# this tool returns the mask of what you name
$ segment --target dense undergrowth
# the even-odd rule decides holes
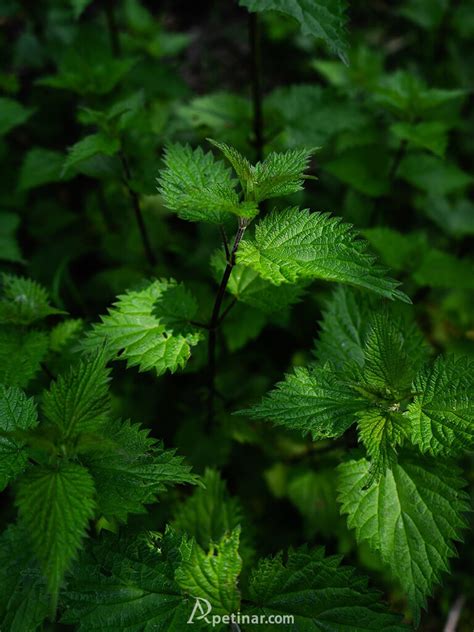
[[[472,630],[474,623],[474,545],[471,508],[474,434],[474,237],[472,84],[474,15],[470,1],[408,0],[397,3],[332,0],[248,0],[217,2],[110,0],[1,0],[0,147],[0,484],[2,491],[0,554],[0,627],[1,631],[184,631],[191,617],[195,629],[266,630]]]

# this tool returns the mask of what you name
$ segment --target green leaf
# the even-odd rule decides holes
[[[41,363],[46,356],[48,349],[48,336],[46,332],[34,331],[24,332],[17,328],[12,326],[0,326],[0,381],[6,385],[24,387],[30,382],[40,369]]]
[[[424,452],[428,452],[434,455],[443,454],[459,454],[474,445],[474,404],[472,397],[474,386],[474,362],[468,358],[456,358],[451,356],[446,358],[438,357],[432,365],[424,368],[415,379],[413,386],[414,398],[408,409],[408,416],[411,422],[411,440]]]
[[[304,284],[284,284],[277,286],[261,278],[257,272],[251,268],[236,263],[232,270],[226,290],[235,297],[238,301],[255,308],[266,314],[271,314],[279,312],[300,301],[305,290]],[[222,277],[226,263],[224,253],[220,251],[213,254],[211,263],[218,279]]]
[[[91,94],[103,95],[108,93],[120,82],[136,63],[136,58],[114,59],[107,43],[94,41],[85,43],[81,40],[80,45],[72,43],[68,45],[67,49],[56,57],[59,61],[57,74],[40,78],[35,82],[39,85],[56,89],[72,91],[80,95]]]
[[[403,415],[395,410],[385,410],[372,408],[359,414],[358,429],[359,437],[365,447],[370,460],[369,477],[365,485],[369,487],[384,474],[387,469],[393,467],[397,461],[396,447],[402,444],[404,439],[409,435],[409,420]]]
[[[265,105],[279,116],[282,129],[281,136],[287,146],[298,148],[305,147],[316,147],[330,144],[336,135],[350,131],[360,132],[367,127],[369,123],[368,117],[362,110],[355,100],[344,99],[335,93],[318,85],[303,84],[281,87],[271,92],[265,100]]]
[[[443,196],[459,190],[463,190],[472,183],[472,176],[461,169],[453,163],[446,162],[435,156],[427,154],[410,154],[401,161],[398,171],[398,175],[405,180],[414,186],[434,196]]]
[[[78,114],[79,121],[84,125],[96,125],[103,131],[106,136],[111,134],[117,135],[134,124],[137,113],[145,108],[144,95],[143,90],[140,90],[122,99],[114,102],[111,106],[104,110],[96,110],[85,107],[81,107]]]
[[[423,257],[419,267],[413,272],[413,279],[421,286],[465,289],[474,290],[474,263],[468,259],[461,259],[454,256],[449,253],[433,248],[428,250]]]
[[[403,233],[387,227],[375,227],[363,230],[362,233],[374,249],[379,255],[384,264],[398,272],[403,271],[407,271],[411,272],[419,266],[423,258],[430,247],[427,238],[425,234],[420,232]]]
[[[128,366],[138,366],[140,371],[144,371],[154,369],[159,376],[169,369],[173,374],[178,368],[184,368],[190,356],[192,347],[198,344],[203,336],[196,328],[189,324],[198,309],[194,299],[181,283],[171,280],[154,280],[142,290],[128,292],[119,296],[117,301],[106,316],[101,317],[102,323],[94,325],[92,330],[88,334],[84,344],[84,348],[95,348],[106,340],[108,348],[117,359],[127,360]]]
[[[77,20],[82,14],[87,7],[91,4],[92,0],[69,0],[73,10],[75,19]]]
[[[287,282],[293,283],[300,279],[320,278],[331,281],[341,282],[369,289],[384,296],[409,302],[409,298],[397,289],[398,282],[385,277],[385,270],[374,262],[374,257],[367,252],[367,245],[348,224],[343,223],[339,218],[331,217],[327,214],[313,213],[293,207],[280,212],[273,212],[257,224],[254,238],[246,238],[241,244],[237,254],[237,262],[249,266],[255,270],[265,279],[277,285]]]
[[[77,167],[81,163],[99,154],[110,156],[114,156],[120,149],[120,143],[119,139],[103,133],[97,133],[85,137],[69,148],[69,151],[63,165],[63,173],[67,174],[72,168]]]
[[[264,161],[252,166],[239,152],[225,144],[209,139],[212,144],[222,151],[233,167],[247,196],[257,203],[267,199],[291,194],[303,189],[304,173],[308,168],[310,157],[314,153],[314,149],[295,149],[280,153],[272,152]]]
[[[451,101],[463,98],[467,93],[463,90],[446,90],[427,87],[422,80],[406,71],[401,70],[385,77],[374,85],[375,101],[398,115],[412,119],[421,118],[435,109]]]
[[[202,479],[203,487],[198,487],[191,497],[177,507],[174,520],[172,525],[175,530],[194,538],[199,546],[206,549],[210,546],[211,542],[218,542],[226,532],[230,532],[242,525],[243,517],[242,507],[239,500],[229,495],[226,484],[217,471],[207,468]]]
[[[237,145],[241,142],[251,125],[252,115],[251,103],[249,99],[238,94],[219,91],[198,96],[186,104],[178,107],[179,116],[184,119],[185,123],[192,127],[200,129],[207,135],[211,134]]]
[[[108,390],[110,370],[105,367],[104,354],[98,352],[95,356],[83,360],[73,366],[65,374],[60,375],[57,379],[43,395],[42,408],[44,414],[48,420],[57,426],[65,440],[76,437],[81,433],[99,431],[109,418],[111,404]]]
[[[249,625],[247,629],[256,631],[260,629],[265,631],[294,629],[303,632],[318,630],[357,632],[372,630],[379,632],[402,632],[409,629],[403,625],[399,616],[388,612],[381,599],[380,593],[368,587],[366,577],[357,575],[351,567],[341,565],[341,556],[325,557],[323,548],[309,550],[303,547],[296,550],[290,550],[285,561],[281,552],[274,557],[261,560],[251,576],[247,599],[255,604],[248,607],[245,614],[268,617],[272,616],[293,615],[294,623],[268,623]]]
[[[304,433],[311,431],[315,440],[330,436],[339,436],[358,418],[360,437],[372,459],[371,475],[375,478],[395,461],[396,448],[409,433],[409,421],[402,413],[411,394],[411,383],[419,368],[426,360],[428,350],[423,338],[415,323],[394,305],[390,310],[386,306],[378,311],[374,300],[360,295],[357,302],[352,292],[341,289],[336,292],[322,323],[322,348],[318,355],[322,361],[331,358],[334,348],[337,362],[334,366],[331,362],[309,369],[298,369],[265,398],[262,403],[246,412],[252,417],[268,419],[277,424],[300,430]]]
[[[195,484],[197,479],[190,471],[190,467],[184,464],[182,457],[175,456],[174,450],[164,450],[163,445],[147,435],[149,431],[127,421],[122,423],[114,421],[106,424],[102,430],[103,439],[98,441],[91,437],[91,443],[84,448],[85,454],[83,460],[95,481],[97,509],[109,520],[115,520],[126,522],[128,514],[145,512],[144,505],[155,502],[158,494],[166,490],[170,485],[186,483]]]
[[[53,352],[58,353],[64,350],[64,348],[71,344],[72,341],[76,340],[79,335],[82,331],[84,326],[84,321],[81,319],[67,319],[56,325],[50,330],[50,350]]]
[[[264,313],[252,307],[241,303],[234,306],[228,314],[221,326],[221,330],[225,340],[227,347],[232,353],[242,348],[249,342],[258,338],[267,323],[267,318]]]
[[[73,463],[63,462],[54,467],[38,466],[31,469],[19,482],[17,497],[20,519],[26,530],[34,552],[41,564],[43,571],[47,578],[49,590],[52,594],[54,604],[65,573],[80,547],[89,519],[93,516],[94,504],[94,485],[92,477],[85,468]]]
[[[398,13],[423,28],[428,30],[439,29],[449,5],[448,0],[419,0],[405,0],[402,7],[398,11]]]
[[[29,398],[19,389],[15,387],[7,388],[0,384],[0,492],[4,489],[10,480],[14,478],[24,470],[29,456],[24,449],[24,442],[16,435],[16,431],[23,431],[34,427],[39,423],[34,399]],[[8,433],[5,437],[4,433]]]
[[[447,127],[444,123],[436,121],[427,121],[413,124],[402,122],[395,123],[390,127],[390,131],[399,139],[407,141],[416,147],[427,149],[436,155],[442,157],[444,156],[448,141],[447,136]]]
[[[314,150],[310,149],[293,149],[283,153],[278,153],[274,152],[268,155],[263,162],[257,163],[253,170],[253,178],[255,182],[254,194],[257,201],[278,197],[295,193],[303,188],[304,176],[304,172],[308,169],[310,158]]]
[[[392,229],[383,227],[363,230],[363,234],[379,254],[384,264],[398,271],[404,271],[410,273],[414,281],[420,286],[467,289],[474,289],[474,264],[468,259],[460,259],[449,253],[430,246],[427,234],[419,232],[402,233]]]
[[[158,180],[159,184],[159,190],[167,207],[177,212],[178,216],[188,221],[202,221],[219,224],[224,222],[229,213],[245,217],[253,217],[259,211],[254,202],[240,202],[239,197],[235,189],[235,181],[223,162],[215,160],[211,152],[205,154],[200,147],[194,150],[188,145],[171,144],[166,147],[164,156],[165,168],[161,172]]]
[[[35,110],[34,108],[27,108],[17,101],[9,98],[1,97],[0,100],[0,137],[6,134],[11,130],[27,121],[31,116]]]
[[[0,260],[18,263],[22,263],[23,259],[19,245],[16,236],[20,221],[18,214],[7,212],[0,212]]]
[[[370,145],[368,146],[348,148],[331,161],[325,163],[325,169],[337,178],[357,191],[367,196],[376,198],[388,194],[390,186],[389,175],[389,159],[388,154],[383,147]]]
[[[346,20],[347,2],[343,0],[319,0],[315,2],[311,0],[239,0],[240,5],[245,7],[252,12],[277,11],[295,18],[299,23],[304,34],[323,40],[330,50],[341,58],[344,63],[348,63],[347,57],[348,45],[346,33]]]
[[[359,291],[340,286],[335,288],[331,297],[327,302],[324,310],[320,336],[315,348],[315,354],[319,361],[323,363],[329,361],[333,363],[339,368],[343,367],[346,363],[354,362],[362,367],[365,361],[363,345],[370,322],[370,318],[376,307],[374,299],[371,295],[364,295]]]
[[[430,196],[423,205],[423,210],[430,219],[449,235],[458,238],[468,235],[474,235],[474,204],[467,199],[460,199],[452,202],[443,197],[434,196]]]
[[[400,398],[409,390],[416,370],[426,358],[427,348],[422,334],[414,324],[408,325],[401,319],[396,318],[386,310],[372,315],[363,346],[364,359],[363,374],[365,382],[381,392],[388,391],[395,399]]]
[[[226,144],[212,139],[207,139],[210,143],[222,152],[225,157],[230,163],[236,174],[244,191],[248,191],[251,190],[252,176],[253,168],[249,161],[236,149]]]
[[[305,526],[305,534],[308,540],[313,539],[316,533],[328,539],[342,535],[345,524],[339,513],[339,509],[336,498],[336,493],[333,482],[334,470],[332,466],[318,468],[316,472],[311,466],[298,466],[289,468],[286,495],[298,510],[303,518]],[[317,450],[314,455],[317,456]]]
[[[365,408],[367,404],[364,398],[353,388],[352,384],[336,374],[330,363],[322,366],[314,366],[310,368],[296,367],[293,373],[286,376],[285,381],[278,383],[273,391],[266,395],[260,404],[239,412],[239,414],[246,414],[255,419],[264,419],[293,430],[298,430],[305,434],[310,432],[314,440],[341,436],[355,421],[354,414]]]
[[[357,461],[352,460],[339,466],[338,490],[343,513],[348,514],[348,526],[355,529],[358,542],[366,541],[371,549],[380,553],[383,563],[388,567],[407,595],[409,603],[418,622],[420,608],[425,607],[426,597],[440,580],[441,573],[448,569],[448,559],[456,553],[452,541],[460,539],[460,529],[466,525],[461,513],[468,509],[467,496],[461,489],[464,484],[457,469],[452,464],[419,459],[419,456],[400,462],[369,488],[365,487],[369,473],[369,463],[364,459]]]
[[[78,623],[78,632],[100,632],[125,629],[129,632],[181,632],[185,630],[194,605],[184,598],[174,579],[175,570],[181,559],[178,539],[169,529],[163,537],[155,534],[144,535],[127,540],[122,537],[104,537],[93,543],[88,553],[83,555],[74,568],[64,597],[66,606],[62,621],[66,623]],[[197,617],[193,629],[203,630]]]
[[[10,632],[34,632],[39,628],[50,612],[50,605],[43,576],[38,565],[27,543],[27,535],[20,527],[11,525],[0,537],[0,590],[2,597],[0,601],[0,624],[1,628]]]
[[[239,610],[240,596],[237,586],[237,582],[242,566],[242,562],[238,552],[239,544],[240,529],[238,526],[231,534],[223,536],[219,543],[211,544],[208,554],[198,545],[194,539],[189,542],[184,541],[180,548],[182,560],[175,573],[175,578],[181,589],[193,597],[205,599],[211,604],[214,613],[222,615],[234,613]]]
[[[41,320],[51,315],[65,313],[49,305],[49,296],[45,288],[34,281],[30,279],[7,274],[1,274],[1,280],[2,284],[0,302],[0,324],[30,325],[36,321]]]
[[[68,175],[63,173],[64,154],[58,151],[36,147],[29,150],[26,155],[21,166],[18,183],[18,187],[19,191],[27,191],[47,184],[59,182],[65,182],[69,179]]]

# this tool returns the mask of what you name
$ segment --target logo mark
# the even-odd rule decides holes
[[[194,619],[196,616],[196,620],[203,620],[210,625],[211,622],[208,616],[211,613],[212,607],[211,603],[207,599],[199,597],[196,597],[194,606],[190,616],[187,622],[189,624],[194,624]]]

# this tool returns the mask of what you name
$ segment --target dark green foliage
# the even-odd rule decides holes
[[[0,632],[181,632],[185,630],[327,632],[473,630],[474,546],[471,500],[474,473],[474,250],[472,70],[474,63],[472,3],[465,0],[404,0],[400,3],[335,0],[235,0],[201,3],[141,0],[0,0],[2,70],[0,74],[0,447]]]

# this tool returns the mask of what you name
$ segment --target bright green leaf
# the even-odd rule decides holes
[[[242,561],[239,555],[239,544],[240,528],[235,528],[230,535],[225,534],[218,543],[212,543],[207,554],[193,539],[189,542],[183,541],[181,546],[182,560],[175,573],[175,579],[183,591],[195,598],[205,599],[211,604],[214,613],[223,615],[237,612],[239,610],[240,596],[237,586],[237,582],[242,566]]]
[[[249,266],[255,270],[265,279],[277,285],[287,282],[293,283],[299,279],[317,278],[344,283],[366,288],[392,299],[409,300],[397,287],[397,282],[385,276],[385,270],[375,263],[373,256],[367,252],[366,244],[349,225],[344,223],[338,218],[319,213],[313,213],[293,207],[280,212],[274,212],[267,216],[256,226],[255,237],[243,240],[237,254],[237,262]]]
[[[474,362],[467,358],[439,357],[432,365],[424,368],[415,379],[413,385],[414,399],[408,408],[408,416],[411,422],[411,439],[421,450],[435,455],[442,454],[459,454],[474,445],[474,403],[471,396],[474,391]]]
[[[19,481],[17,501],[21,521],[25,528],[34,551],[48,580],[48,587],[55,601],[65,573],[80,547],[88,523],[93,514],[94,506],[94,484],[91,476],[85,468],[73,463],[64,462],[56,466],[38,466],[32,469]]]
[[[60,375],[57,379],[43,395],[42,410],[49,421],[57,426],[66,440],[77,436],[83,432],[92,432],[100,430],[109,417],[111,405],[108,387],[110,379],[109,375],[110,371],[105,366],[103,353],[97,353],[94,357],[85,359],[74,365],[64,374]]]
[[[370,464],[364,459],[346,462],[339,467],[338,491],[343,513],[348,514],[348,526],[355,529],[358,542],[366,541],[370,548],[380,553],[382,559],[404,590],[418,622],[420,609],[425,606],[427,597],[440,580],[441,572],[448,570],[448,559],[456,553],[452,542],[460,539],[460,531],[466,525],[461,513],[468,509],[467,496],[462,490],[464,483],[459,477],[459,472],[452,464],[425,460],[418,456],[399,463],[385,473],[376,484],[366,488]]]
[[[117,301],[106,316],[101,317],[102,322],[93,326],[84,343],[85,348],[95,348],[106,341],[107,347],[117,359],[127,360],[128,366],[138,366],[140,371],[155,370],[158,376],[169,370],[174,373],[178,368],[184,368],[191,354],[191,348],[200,342],[202,335],[190,322],[197,312],[197,305],[194,299],[184,286],[172,280],[154,280],[142,290],[128,292],[118,297]]]

